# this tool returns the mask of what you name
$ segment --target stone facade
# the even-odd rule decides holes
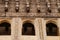
[[[5,16],[10,17],[11,15],[12,17],[25,17],[28,16],[28,17],[60,17],[60,15],[59,15],[60,13],[59,13],[59,10],[60,10],[60,3],[59,3],[60,1],[59,0],[51,0],[50,2],[49,0],[30,0],[28,1],[28,0],[5,0],[4,2],[3,0],[0,0],[0,4],[1,6],[0,6],[0,16],[2,17],[2,16],[5,17]],[[8,11],[5,10],[8,9]],[[16,12],[18,10],[18,12]],[[29,12],[27,12],[29,10]],[[27,9],[29,9],[27,10]]]
[[[4,20],[8,20],[6,21],[9,22],[11,25],[11,35],[7,36],[9,35],[4,36],[6,35],[2,36],[0,36],[0,39],[5,40],[5,39],[8,40],[8,39],[11,40],[50,40],[48,39],[55,40],[60,40],[60,26],[59,28],[60,24],[59,26],[60,22],[60,18],[1,18],[0,22]],[[24,26],[22,26],[25,21],[29,21],[34,25],[35,31],[35,35],[33,36],[29,35],[31,36],[27,35],[22,35],[22,27]],[[58,36],[47,36],[46,25],[49,21],[50,22],[56,24],[59,29],[58,28],[59,32],[58,30]]]
[[[0,39],[1,40],[60,40],[60,1],[58,0],[0,0],[0,23],[5,22],[3,21],[10,23],[11,25],[11,35],[4,35],[2,36],[1,34]],[[34,26],[35,31],[35,35],[34,36],[28,35],[22,35],[22,31],[23,25],[22,27],[23,23],[26,23],[24,22],[29,22],[33,24]],[[51,23],[52,23],[56,24],[58,29],[57,28],[58,32],[58,36],[47,36],[47,33],[46,28],[47,30],[46,24],[50,22]]]

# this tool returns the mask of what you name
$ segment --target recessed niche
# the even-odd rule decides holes
[[[22,27],[22,35],[35,35],[35,29],[33,24],[31,23],[27,23],[27,22],[23,24]]]
[[[11,35],[11,24],[7,22],[1,22],[0,25],[0,35]]]
[[[48,23],[47,22],[46,27],[47,36],[57,36],[58,34],[58,28],[56,24],[52,23]]]

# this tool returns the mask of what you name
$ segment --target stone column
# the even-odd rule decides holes
[[[12,19],[11,28],[11,32],[12,40],[18,40],[18,20],[20,19],[16,18],[14,18]]]
[[[40,36],[39,27],[40,29],[39,24],[39,18],[36,18],[34,21],[35,31],[36,37],[37,35],[37,40],[41,40]]]
[[[42,24],[42,18],[40,18],[38,19],[39,27],[39,36],[41,40],[43,40],[43,32],[42,27],[43,29]]]
[[[22,28],[23,20],[22,22],[21,18],[19,18],[18,25],[18,40],[22,40]]]
[[[59,32],[59,33],[58,33],[60,37],[60,17],[59,19],[58,17],[57,24]]]
[[[44,18],[42,18],[42,25],[41,23],[42,27],[42,33],[43,35],[42,36],[43,40],[46,40],[46,20],[45,22]]]
[[[58,34],[59,37],[59,40],[60,40],[60,19],[59,17],[57,21],[58,32],[59,36]]]

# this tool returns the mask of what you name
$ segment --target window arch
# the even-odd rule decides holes
[[[35,35],[35,31],[34,26],[32,23],[27,22],[22,25],[23,26],[22,29],[22,35]]]
[[[0,24],[0,35],[10,35],[11,33],[11,24],[7,22],[2,21]]]
[[[58,28],[56,24],[52,23],[48,23],[47,22],[46,27],[47,36],[57,36],[58,34]]]

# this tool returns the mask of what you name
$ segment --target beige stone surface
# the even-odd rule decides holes
[[[0,0],[0,23],[3,22],[5,20],[7,22],[11,24],[11,35],[0,35],[0,40],[60,40],[60,18],[56,18],[56,17],[60,17],[60,13],[58,12],[58,8],[60,8],[60,1],[59,0],[19,0],[19,12],[16,12],[15,7],[16,7],[16,1],[15,0],[10,0],[8,5],[8,12],[3,11],[6,9],[4,7],[5,7],[4,0],[3,1],[2,0]],[[23,25],[23,23],[27,22],[27,21],[33,24],[35,29],[35,36],[27,36],[27,35],[22,35],[22,25]],[[58,36],[47,36],[47,32],[46,32],[46,23],[49,23],[50,22],[54,23],[55,24],[57,25],[58,28]],[[30,1],[30,5],[29,6],[30,6],[30,12],[28,13],[26,12],[27,11],[26,8],[27,8],[26,6],[27,6],[27,3],[26,2]],[[48,5],[50,5],[51,13],[49,13],[47,9],[48,9],[48,6],[46,4],[47,3]],[[37,9],[40,9],[41,12],[38,13],[37,11]],[[48,17],[46,18],[46,17]],[[51,17],[53,17],[51,18]],[[51,4],[51,5],[50,4]]]

